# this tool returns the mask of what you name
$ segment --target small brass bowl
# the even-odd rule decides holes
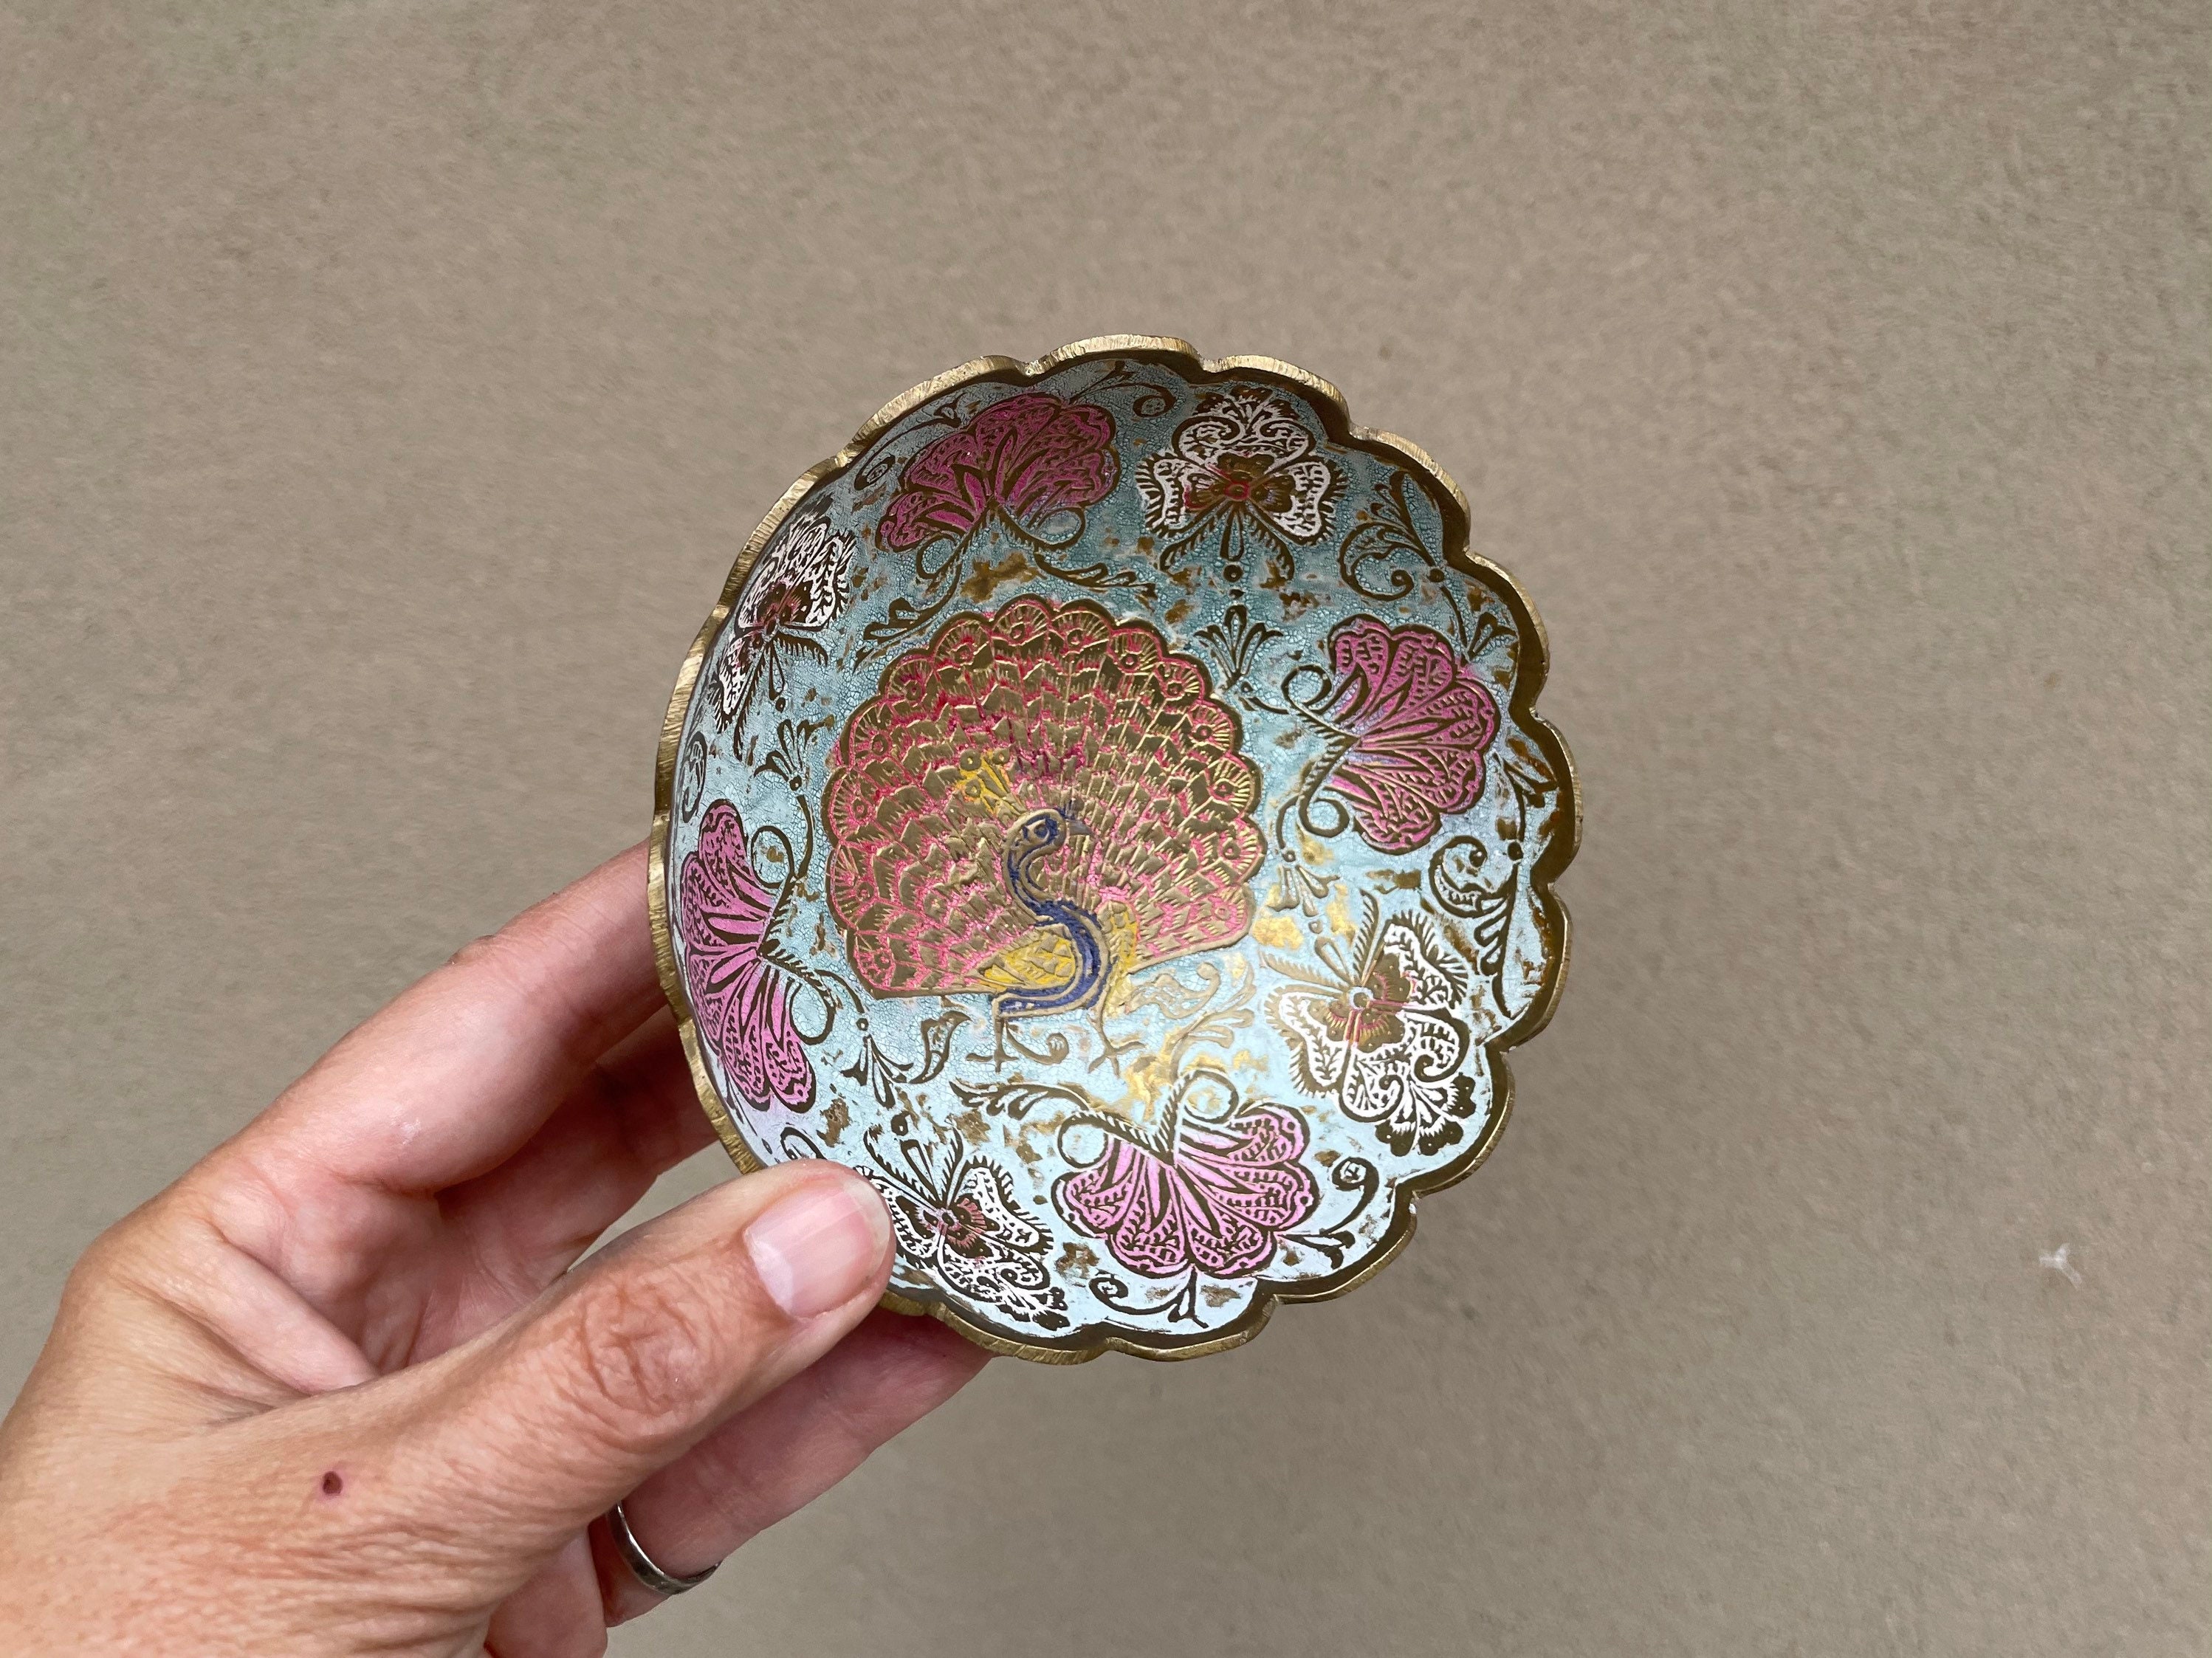
[[[1568,920],[1552,885],[1576,848],[1579,811],[1568,752],[1532,706],[1547,671],[1543,629],[1513,580],[1468,550],[1465,499],[1419,448],[1353,425],[1331,386],[1272,358],[1207,360],[1169,337],[1086,340],[1030,363],[985,357],[914,388],[793,485],[751,536],[679,675],[659,755],[650,897],[661,971],[706,1108],[740,1167],[825,1157],[860,1170],[887,1199],[900,1245],[890,1303],[937,1317],[995,1351],[1061,1363],[1115,1350],[1161,1359],[1217,1351],[1256,1334],[1277,1301],[1327,1298],[1371,1276],[1410,1238],[1416,1197],[1466,1176],[1490,1151],[1510,1104],[1504,1051],[1545,1024],[1567,965]]]

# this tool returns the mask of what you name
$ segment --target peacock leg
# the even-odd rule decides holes
[[[994,1046],[990,1053],[970,1054],[972,1060],[988,1060],[995,1070],[1000,1069],[1010,1060],[1023,1057],[1040,1065],[1056,1066],[1066,1061],[1070,1051],[1067,1037],[1060,1032],[1052,1032],[1040,1048],[1025,1042],[1015,1028],[1015,1021],[1026,1016],[1027,1011],[1013,1005],[1022,999],[1010,992],[994,999],[993,1012]]]
[[[1101,1047],[1101,1054],[1088,1066],[1088,1071],[1094,1072],[1103,1064],[1109,1065],[1117,1079],[1121,1075],[1120,1060],[1123,1056],[1140,1050],[1144,1045],[1141,1035],[1117,1044],[1109,1035],[1107,1027],[1107,1011],[1103,999],[1092,1011]]]
[[[988,1057],[994,1072],[1003,1069],[1010,1056],[1007,1051],[1009,1023],[1003,1004],[1004,998],[996,998],[994,1002],[992,1026],[994,1037],[994,1047]]]

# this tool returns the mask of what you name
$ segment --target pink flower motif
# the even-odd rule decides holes
[[[739,815],[728,801],[717,801],[707,810],[696,848],[684,859],[678,890],[679,929],[684,945],[684,981],[702,1034],[743,1102],[754,1108],[808,1109],[815,1096],[815,1079],[791,1015],[787,977],[763,955],[777,896],[756,872]]]
[[[944,538],[968,537],[995,512],[1018,530],[1028,532],[1055,513],[1089,507],[1107,496],[1119,479],[1112,419],[1104,410],[1042,392],[1026,392],[990,404],[961,428],[928,445],[908,463],[875,532],[880,546],[904,551]]]
[[[1324,702],[1306,711],[1343,742],[1325,785],[1347,803],[1361,837],[1379,851],[1400,854],[1422,846],[1434,835],[1443,817],[1468,809],[1483,793],[1486,754],[1500,724],[1494,700],[1437,632],[1415,623],[1394,628],[1375,617],[1358,617],[1338,626],[1328,645],[1336,683]]]
[[[1279,1235],[1303,1222],[1319,1204],[1319,1184],[1299,1162],[1309,1143],[1305,1123],[1295,1112],[1266,1102],[1241,1102],[1233,1085],[1218,1072],[1201,1068],[1180,1081],[1166,1108],[1164,1135],[1142,1135],[1130,1125],[1085,1119],[1106,1133],[1106,1151],[1088,1167],[1062,1176],[1052,1189],[1054,1204],[1072,1225],[1105,1243],[1115,1260],[1133,1271],[1159,1279],[1197,1270],[1224,1279],[1261,1272],[1273,1256]],[[1194,1085],[1201,1083],[1226,1095],[1226,1107],[1217,1118],[1200,1118],[1183,1108]]]

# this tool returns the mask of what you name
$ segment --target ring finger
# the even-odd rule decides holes
[[[878,1310],[816,1364],[729,1421],[624,1500],[623,1513],[640,1546],[661,1570],[678,1577],[701,1572],[726,1557],[755,1533],[786,1516],[840,1481],[879,1446],[947,1399],[981,1369],[988,1355],[934,1321]],[[622,1560],[602,1522],[592,1528],[592,1544],[610,1626],[660,1603]]]

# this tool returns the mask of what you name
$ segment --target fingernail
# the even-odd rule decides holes
[[[777,1200],[752,1223],[746,1233],[747,1246],[759,1280],[776,1303],[793,1319],[807,1318],[842,1305],[868,1287],[883,1261],[890,1240],[889,1218],[879,1198],[856,1180],[813,1180]]]

